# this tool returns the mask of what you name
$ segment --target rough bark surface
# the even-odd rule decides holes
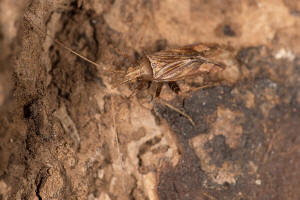
[[[0,0],[0,199],[87,199],[92,200],[137,199],[164,200],[229,199],[299,199],[300,195],[300,28],[300,3],[296,0],[271,0],[267,1],[249,0],[242,1],[196,0],[179,1],[169,0],[107,0],[103,1],[89,0],[41,0],[22,1]],[[221,85],[200,90],[194,90],[202,81],[197,79],[179,82],[180,87],[187,93],[176,95],[167,86],[162,89],[161,98],[190,116],[197,123],[193,127],[187,118],[153,98],[155,83],[129,98],[137,83],[124,84],[112,90],[112,85],[123,76],[103,71],[105,69],[125,71],[145,54],[167,48],[195,44],[200,42],[218,43],[229,45],[234,48],[234,62],[223,74],[226,81]],[[55,38],[84,56],[98,63],[101,67],[92,65],[57,45],[51,37]]]

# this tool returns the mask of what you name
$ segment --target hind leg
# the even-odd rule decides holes
[[[172,82],[168,82],[168,86],[169,86],[171,90],[177,94],[180,92],[180,88],[176,82],[174,81],[170,81]]]
[[[157,86],[155,94],[155,97],[159,97],[162,89],[163,83],[158,83]]]

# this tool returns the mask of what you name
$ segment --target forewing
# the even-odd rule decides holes
[[[214,60],[210,58],[214,54],[215,54],[218,47],[213,46],[211,47],[204,45],[200,44],[181,48],[162,51],[147,56],[151,64],[153,71],[153,79],[159,81],[172,81],[181,80],[191,76],[193,76],[210,73],[213,70],[225,68],[223,64]]]

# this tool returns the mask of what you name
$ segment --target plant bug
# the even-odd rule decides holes
[[[134,68],[130,68],[122,78],[122,80],[115,85],[115,87],[134,80],[137,80],[141,83],[136,87],[135,91],[139,90],[143,84],[150,81],[156,83],[157,85],[155,96],[159,96],[163,84],[168,84],[175,92],[179,92],[179,88],[176,83],[176,81],[184,81],[194,77],[201,77],[204,79],[218,80],[219,73],[225,70],[228,64],[219,57],[224,49],[218,45],[199,44],[178,48],[173,48],[157,52],[152,54],[148,54],[142,58]],[[117,130],[117,126],[121,127],[122,126],[117,124],[122,120],[116,120],[119,116],[115,115],[115,96],[110,95],[110,99],[111,111],[109,114],[112,120],[110,128],[113,127],[113,134],[109,135],[115,139],[113,143],[114,149],[117,149],[121,167],[123,170],[126,167],[122,160],[122,156],[119,145],[119,136],[120,130]],[[98,67],[99,70],[115,73],[117,72],[121,76],[120,72],[102,69],[102,66],[90,60],[74,51],[66,46],[58,40],[51,38],[62,47],[78,56],[88,62]],[[186,117],[194,126],[195,124],[189,116],[175,107],[165,102],[159,101],[171,109]],[[117,110],[117,114],[121,115],[119,111]],[[125,190],[124,184],[123,182],[123,190]],[[32,21],[30,25],[34,25]],[[38,26],[36,30],[40,30]],[[45,36],[46,34],[41,31]],[[122,179],[124,183],[124,178],[122,178]],[[117,105],[116,109],[118,109]]]
[[[215,79],[220,72],[224,70],[226,66],[223,62],[216,59],[216,55],[217,57],[223,49],[219,45],[213,44],[198,44],[180,48],[176,48],[167,50],[163,50],[152,54],[147,55],[139,61],[137,67],[131,70],[127,73],[122,81],[114,86],[114,87],[132,80],[136,80],[136,79],[141,81],[140,85],[142,85],[145,81],[149,81],[158,83],[155,97],[158,97],[161,91],[162,85],[164,83],[168,83],[170,87],[176,94],[180,90],[175,81],[185,80],[197,76],[201,76],[204,78],[210,78]],[[136,87],[141,89],[141,86]]]
[[[129,69],[123,78],[118,83],[114,84],[112,88],[115,88],[120,85],[135,80],[139,81],[138,85],[130,96],[132,96],[135,91],[142,89],[144,84],[147,82],[155,82],[157,85],[155,97],[159,97],[163,84],[167,83],[172,90],[177,93],[181,90],[175,81],[183,81],[195,77],[201,77],[205,80],[212,81],[221,81],[221,72],[226,69],[227,64],[224,61],[224,57],[228,52],[227,47],[216,44],[207,44],[201,43],[199,44],[186,46],[178,48],[173,48],[156,52],[157,53],[148,54],[138,61],[136,67]],[[119,71],[104,69],[101,65],[94,62],[68,47],[63,43],[44,32],[28,18],[24,18],[40,32],[50,38],[56,43],[63,48],[102,70],[106,72],[115,73],[121,73]],[[163,104],[183,115],[194,125],[196,125],[188,115],[164,101],[162,100],[158,100]],[[201,88],[210,87],[206,82]]]

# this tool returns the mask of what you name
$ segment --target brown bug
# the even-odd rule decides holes
[[[224,70],[226,65],[220,61],[217,60],[216,57],[223,50],[221,46],[214,44],[198,44],[180,48],[176,48],[167,50],[160,51],[152,54],[147,55],[140,60],[136,68],[130,71],[125,75],[124,80],[119,83],[115,85],[115,87],[126,82],[137,79],[141,81],[140,85],[137,86],[137,89],[141,88],[145,81],[150,81],[158,83],[155,97],[159,97],[163,83],[168,83],[171,89],[177,93],[180,89],[176,83],[176,81],[185,80],[192,77],[198,76],[214,78],[218,77],[218,73]]]
[[[155,96],[159,97],[163,84],[167,82],[169,86],[174,92],[178,93],[180,89],[176,82],[177,81],[185,80],[189,78],[200,76],[206,79],[208,79],[220,81],[219,74],[226,68],[226,64],[222,60],[222,53],[226,52],[225,47],[217,44],[199,44],[165,50],[144,56],[138,63],[134,69],[130,69],[125,75],[122,80],[113,86],[113,88],[130,81],[137,80],[140,82],[134,91],[141,89],[146,82],[156,82],[157,86]],[[46,33],[37,26],[29,19],[25,18],[32,25],[43,34],[53,39],[53,41],[82,59],[102,69],[101,65],[94,62],[81,55]],[[192,119],[186,114],[164,101],[159,101],[162,103],[183,115],[194,125],[195,125]],[[103,69],[103,71],[116,73],[116,71]]]
[[[133,80],[139,80],[140,82],[136,89],[137,90],[141,89],[146,82],[156,82],[157,86],[155,96],[159,96],[163,84],[167,83],[173,91],[178,92],[179,88],[176,82],[199,76],[207,79],[218,80],[219,73],[223,71],[226,67],[227,63],[224,62],[220,55],[224,50],[222,46],[214,44],[198,44],[179,48],[175,48],[161,51],[151,54],[146,55],[140,60],[135,68],[128,70],[128,71],[119,83],[115,84],[115,87]],[[119,140],[114,110],[114,99],[112,94],[111,99],[111,112],[116,148],[118,152],[120,164],[123,170],[125,168],[122,160],[122,156],[119,145]],[[82,59],[98,67],[98,69],[103,69],[102,66],[90,60],[69,48],[61,42],[53,38],[47,34],[41,31],[39,27],[34,25],[34,23],[27,19],[30,23],[32,25],[43,34],[53,39],[53,41]],[[192,119],[186,114],[175,107],[174,107],[166,102],[162,104],[165,105],[186,117],[193,125],[195,125]],[[125,190],[125,183],[123,177],[123,190]],[[115,71],[109,70],[102,70],[107,71],[115,73]]]

